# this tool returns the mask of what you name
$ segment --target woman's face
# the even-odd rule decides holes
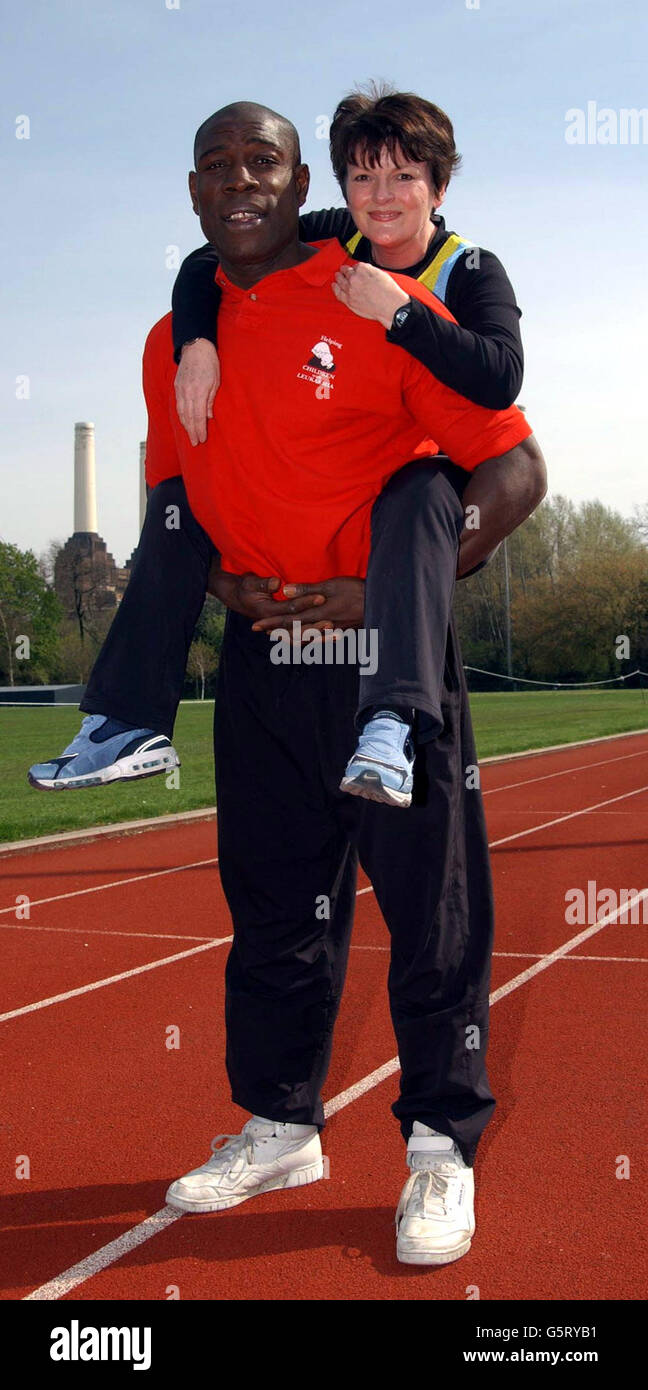
[[[381,153],[380,165],[373,168],[349,162],[347,169],[346,199],[349,210],[359,231],[375,245],[390,251],[421,245],[422,256],[430,239],[430,217],[435,208],[441,203],[443,194],[437,195],[433,189],[427,164],[410,162],[398,151],[398,163],[394,161],[384,148]]]

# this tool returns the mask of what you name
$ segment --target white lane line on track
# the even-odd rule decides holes
[[[610,961],[616,963],[648,963],[648,957],[628,957],[606,956],[584,956],[568,956],[563,959],[567,960],[593,962],[606,962]]]
[[[122,886],[211,864],[218,864],[218,857],[213,857],[122,879],[30,902],[30,908]],[[648,790],[648,786],[644,786],[609,799],[514,833],[509,836],[489,843],[490,849],[522,837],[539,832],[554,825],[615,803]],[[15,913],[17,905],[16,903],[0,908],[0,914]],[[357,891],[356,897],[374,891],[370,885]]]
[[[582,955],[574,956],[564,956],[564,960],[599,962],[648,963],[648,957],[630,957]],[[547,953],[517,952],[493,952],[493,958],[544,959]]]
[[[580,961],[591,962],[636,963],[648,963],[648,957],[627,957],[583,955],[569,955],[562,958],[565,960],[580,962]]]
[[[539,832],[545,829],[600,809],[638,794],[648,791],[648,785],[625,793],[621,795],[572,812],[534,826],[515,832],[509,836],[489,842],[488,848],[490,849]],[[373,886],[369,885],[357,892],[356,896],[374,891]]]
[[[22,1301],[53,1301],[61,1298],[75,1287],[89,1279],[150,1239],[180,1218],[184,1213],[165,1206],[143,1221],[46,1284],[33,1291]]]
[[[563,959],[576,961],[597,962],[631,963],[648,963],[648,957],[629,957],[607,956],[594,956],[584,955],[582,956],[567,956]]]
[[[600,809],[606,806],[611,805],[628,798],[648,791],[648,784],[617,796],[583,808],[564,815],[559,816],[554,819],[518,832],[489,843],[489,849],[494,848],[559,824]]]
[[[43,899],[30,901],[30,908],[118,887],[184,871],[210,864],[218,864],[218,856],[157,870],[123,879],[113,881],[48,897]],[[16,903],[0,909],[0,914],[16,912]]]
[[[31,1012],[105,986],[123,979],[174,961],[230,940],[232,937],[226,937],[195,948],[187,952],[139,967],[131,971],[93,983],[43,1001],[39,1001],[15,1011],[0,1016],[0,1023],[24,1013]],[[516,832],[512,835],[490,843],[489,849],[537,832],[541,830],[599,809],[607,805],[641,793],[648,790],[646,786],[571,813],[540,825]],[[374,891],[370,885],[356,892],[356,897]],[[175,870],[162,870],[155,873],[169,873]],[[626,910],[635,899],[623,905]],[[178,868],[191,868],[195,865],[185,865]],[[137,880],[122,880],[121,883],[129,883]],[[98,888],[80,891],[99,891]],[[217,861],[207,860],[200,863]],[[119,885],[108,884],[107,887]]]
[[[0,1023],[51,1006],[116,983],[131,977],[186,958],[205,950],[231,942],[233,937],[229,935],[222,938],[193,938],[207,943],[169,957],[163,958],[115,975],[18,1008],[0,1015]],[[11,930],[29,930],[72,931],[84,935],[83,929],[69,929],[29,927],[18,924],[11,924]],[[96,932],[103,935],[130,935],[157,939],[148,933]],[[373,887],[369,887],[357,891],[356,896],[373,891]],[[7,929],[7,924],[0,924],[0,930]],[[171,939],[193,939],[185,937],[170,938]],[[123,880],[123,884],[133,880]],[[117,886],[109,883],[108,887]]]
[[[232,935],[227,937],[211,940],[207,943],[189,949],[189,950],[136,967],[112,976],[18,1008],[0,1015],[0,1023],[13,1019],[94,991],[153,970],[162,966],[182,960],[232,941]]]
[[[75,1288],[120,1259],[186,1214],[165,1206],[119,1237],[25,1296],[24,1301],[55,1301],[64,1297]],[[544,957],[489,996],[491,1005],[510,994],[536,975],[564,957],[576,946],[613,922],[620,912],[645,898],[648,894],[648,888],[561,946]],[[358,1099],[400,1069],[397,1055],[325,1104],[324,1111],[327,1119]]]
[[[588,771],[592,768],[596,768],[637,757],[648,757],[648,748],[635,752],[591,763],[588,763],[527,779],[517,782],[487,789],[482,792],[483,796],[492,795],[497,793],[530,785],[547,780]]]
[[[210,936],[200,936],[192,934],[171,934],[135,932],[131,932],[118,929],[111,930],[64,927],[52,927],[28,924],[18,923],[0,923],[0,930],[19,931],[47,931],[62,934],[77,934],[88,936],[132,937],[150,940],[191,940],[207,942],[216,940]]]
[[[648,957],[587,956],[580,955],[578,956],[565,956],[564,960],[598,962],[648,963]],[[514,952],[494,951],[491,958],[524,959],[539,960],[546,956],[547,952]],[[371,951],[386,952],[390,950],[389,946],[375,945],[352,945],[350,950],[363,951]]]
[[[561,807],[550,811],[548,807],[541,811],[531,811],[527,809],[513,810],[507,807],[507,815],[512,817],[533,816],[545,815],[549,814],[555,817],[559,817],[562,813]],[[610,817],[626,815],[630,813],[623,808],[601,811],[601,814]],[[544,824],[550,824],[554,822],[547,822]],[[537,828],[544,828],[541,825]],[[581,814],[584,812],[579,812],[576,814]],[[590,809],[594,808],[585,808],[585,810]]]
[[[395,1057],[373,1071],[353,1085],[337,1095],[324,1105],[324,1112],[327,1119],[359,1098],[398,1070],[399,1066],[399,1058]]]
[[[495,991],[490,997],[491,1005],[503,998],[542,971],[548,968],[557,961],[564,958],[578,946],[615,921],[620,914],[648,897],[648,888],[638,893],[632,898],[595,922],[560,947],[544,956],[534,964]]]
[[[157,968],[189,957],[209,948],[230,943],[234,937],[230,935],[222,938],[195,938],[207,944],[174,955],[86,985],[0,1015],[0,1023],[25,1014],[74,998]],[[493,958],[547,959],[542,953],[520,952],[493,952]],[[578,956],[570,959],[580,960],[640,963],[648,958]],[[390,948],[385,945],[356,945],[350,949],[386,952]],[[623,905],[624,911],[648,895],[648,889]],[[97,932],[102,935],[133,935],[149,939],[150,934]],[[61,930],[57,928],[33,928],[33,930]],[[373,890],[369,889],[359,890],[358,895]],[[81,929],[63,929],[77,932]],[[178,937],[169,939],[195,939]]]
[[[217,939],[213,937],[197,936],[190,934],[181,935],[94,930],[87,931],[83,929],[33,926],[21,924],[0,924],[0,930],[19,931],[48,931],[60,934],[78,934],[86,936],[123,936],[149,940],[165,939],[206,942],[220,944],[230,941],[231,937]],[[537,952],[492,952],[493,957],[540,959],[545,953]],[[350,950],[386,952],[390,949],[388,945],[366,945],[352,944]],[[640,961],[648,958],[604,957],[586,957],[580,956],[573,959],[588,960],[617,960]],[[154,964],[166,963],[181,957],[172,957]]]

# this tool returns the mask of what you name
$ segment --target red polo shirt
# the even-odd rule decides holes
[[[285,582],[321,580],[339,575],[365,576],[369,554],[371,507],[389,477],[413,457],[427,435],[462,468],[472,470],[485,459],[505,453],[532,432],[524,416],[515,407],[499,412],[479,407],[449,389],[404,350],[387,341],[382,324],[357,316],[336,299],[331,284],[339,266],[354,263],[335,240],[319,243],[318,253],[295,267],[270,274],[247,291],[234,286],[219,269],[216,277],[223,290],[218,319],[218,344],[222,373],[206,444],[192,447],[177,417],[173,385],[175,375],[170,314],[153,326],[145,347],[143,375],[149,422],[146,456],[147,481],[151,485],[182,472],[192,510],[219,550],[225,571],[277,575]],[[417,282],[394,273],[394,280],[445,318],[454,317]]]

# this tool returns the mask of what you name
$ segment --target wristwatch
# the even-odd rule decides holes
[[[408,319],[412,309],[412,302],[410,298],[407,303],[398,308],[395,312],[391,324],[390,331],[395,332],[403,328]]]

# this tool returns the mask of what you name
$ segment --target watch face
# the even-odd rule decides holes
[[[410,311],[409,306],[405,305],[397,310],[394,316],[394,327],[401,328],[407,320]]]

